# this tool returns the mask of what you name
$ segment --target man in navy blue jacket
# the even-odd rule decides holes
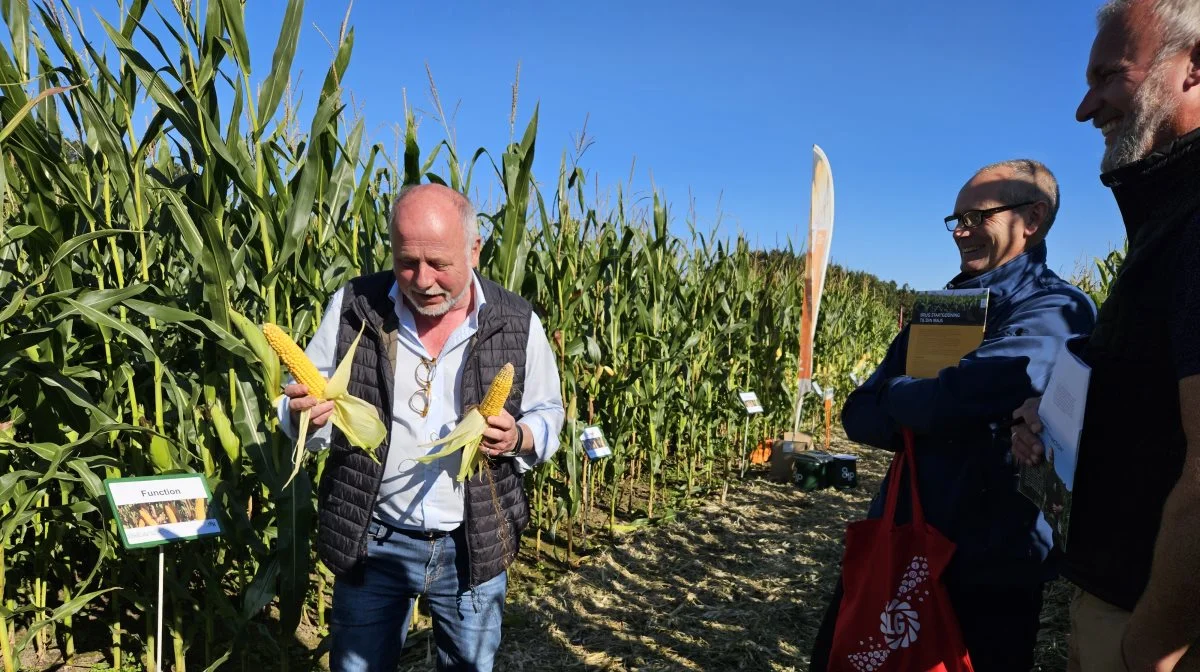
[[[945,218],[961,257],[961,273],[948,284],[949,289],[988,288],[989,299],[984,341],[955,367],[943,368],[935,379],[905,376],[908,328],[899,333],[875,373],[847,398],[841,419],[849,439],[893,452],[901,447],[900,428],[914,430],[919,494],[928,521],[958,546],[944,579],[976,671],[1014,672],[1031,669],[1044,583],[1055,576],[1050,529],[1033,504],[1017,492],[1017,472],[1009,454],[1009,431],[1000,427],[1026,398],[1044,390],[1054,359],[1067,339],[1091,332],[1096,310],[1088,297],[1047,268],[1045,239],[1060,205],[1057,182],[1047,168],[1036,161],[1021,159],[990,165],[977,172],[959,192],[953,216]],[[814,648],[811,670],[824,670],[842,591],[840,579]],[[871,504],[868,518],[880,518],[888,482]],[[907,489],[901,495],[899,511],[909,512]]]

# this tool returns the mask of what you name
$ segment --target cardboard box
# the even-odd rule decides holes
[[[812,439],[808,434],[786,432],[782,441],[774,441],[772,449],[770,472],[768,478],[774,482],[784,483],[793,482],[794,478],[793,460],[796,454],[809,451],[813,447]]]

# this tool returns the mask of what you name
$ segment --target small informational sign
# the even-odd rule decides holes
[[[202,474],[179,474],[178,475],[106,479],[104,483],[115,520],[120,530],[123,545],[127,548],[141,548],[217,535],[222,532],[218,520],[210,514],[211,493]]]
[[[748,391],[744,392],[739,392],[739,398],[745,407],[747,414],[756,414],[765,412],[756,395],[753,391]]]
[[[593,460],[611,456],[612,452],[601,429],[596,426],[587,426],[579,437],[582,443],[585,451],[589,458]]]

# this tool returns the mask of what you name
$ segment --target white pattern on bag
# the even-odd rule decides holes
[[[859,642],[866,650],[846,656],[857,672],[877,672],[895,650],[909,647],[916,642],[920,630],[919,609],[929,595],[929,590],[918,590],[930,577],[927,558],[923,556],[914,556],[901,580],[894,598],[885,605],[880,617],[882,638],[878,641],[873,637]]]

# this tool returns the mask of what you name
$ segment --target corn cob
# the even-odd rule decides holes
[[[479,411],[485,418],[497,415],[502,412],[511,390],[514,378],[514,366],[508,362],[497,374],[490,385],[483,401],[479,406]]]
[[[143,505],[138,508],[138,512],[141,520],[142,521],[139,527],[144,526],[156,526],[158,523],[156,519],[152,516],[144,505]]]
[[[310,395],[324,399],[326,381],[301,348],[281,329],[276,325],[268,323],[263,326],[263,332],[269,344],[277,354],[292,374],[296,381],[306,386]]]
[[[297,382],[307,386],[309,395],[332,402],[334,407],[330,422],[341,431],[350,445],[363,449],[372,459],[378,462],[375,451],[386,437],[386,430],[375,407],[347,392],[356,349],[362,334],[361,329],[332,376],[327,382],[312,362],[293,340],[276,325],[268,323],[263,325],[262,331],[266,341],[288,368]],[[299,412],[298,436],[293,454],[293,469],[283,487],[288,487],[299,471],[305,455],[305,444],[310,420],[311,408]]]
[[[216,431],[218,439],[231,464],[239,464],[241,451],[240,439],[233,429],[231,419],[224,413],[223,408],[219,402],[215,402],[209,405],[210,419]]]
[[[418,447],[425,448],[440,445],[444,447],[435,453],[417,458],[419,463],[428,463],[462,450],[460,466],[456,481],[461,482],[482,469],[485,459],[479,448],[484,432],[488,426],[487,418],[501,413],[513,386],[514,374],[513,364],[509,363],[504,366],[493,379],[481,404],[468,410],[455,428],[445,437]]]

